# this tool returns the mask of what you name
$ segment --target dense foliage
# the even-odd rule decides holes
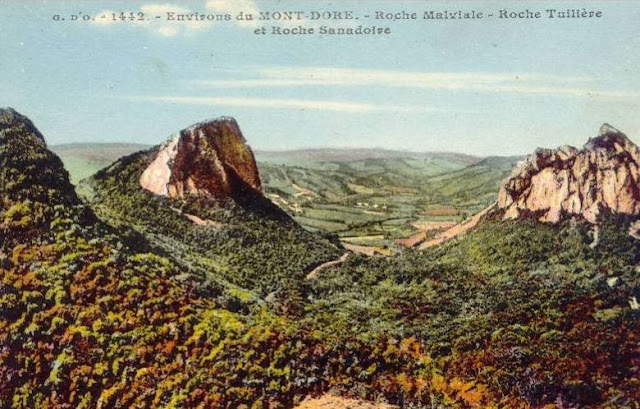
[[[37,130],[22,117],[0,123],[0,408],[289,408],[306,395],[332,390],[353,396],[385,400],[410,408],[638,408],[640,397],[640,313],[633,301],[640,297],[637,267],[640,262],[638,243],[627,234],[629,219],[605,216],[595,235],[593,225],[570,220],[554,227],[527,220],[502,222],[498,214],[461,239],[422,252],[408,251],[392,259],[352,255],[340,267],[324,270],[316,280],[305,280],[306,268],[341,254],[330,240],[303,231],[273,206],[255,197],[223,203],[200,198],[179,202],[151,196],[138,187],[137,180],[144,155],[130,156],[97,176],[91,185],[92,203],[102,221],[78,199],[58,158],[49,152]],[[196,226],[185,215],[193,215],[219,224]]]
[[[193,282],[181,280],[182,267],[170,259],[150,253],[136,253],[127,245],[143,238],[131,235],[129,242],[94,217],[91,211],[80,204],[57,157],[50,154],[34,129],[26,129],[19,119],[2,126],[3,169],[7,175],[20,174],[21,168],[30,168],[33,160],[43,168],[42,176],[33,175],[29,185],[19,185],[4,177],[0,186],[1,206],[0,277],[0,407],[22,408],[209,407],[232,408],[268,408],[289,407],[308,393],[324,390],[339,382],[343,375],[359,368],[351,353],[363,354],[368,346],[328,344],[321,334],[300,325],[297,320],[255,304],[242,315],[223,308],[211,297],[201,297]],[[411,355],[398,353],[391,367],[411,365]]]
[[[430,387],[443,392],[446,403],[465,398],[455,387],[462,382],[481,404],[511,407],[586,407],[635,407],[640,400],[640,311],[631,308],[630,301],[640,293],[640,279],[636,271],[640,258],[638,244],[627,234],[628,220],[609,218],[601,226],[597,245],[593,246],[592,227],[584,223],[567,222],[559,226],[546,226],[534,221],[503,222],[490,221],[456,243],[450,243],[426,252],[409,252],[397,258],[376,258],[352,257],[339,269],[327,274],[313,286],[313,299],[307,317],[334,333],[350,333],[358,339],[365,340],[387,336],[397,339],[415,339],[435,362],[436,374],[429,379]],[[419,395],[414,400],[425,402]]]
[[[150,153],[138,153],[122,159],[109,168],[100,172],[83,186],[90,191],[92,206],[101,218],[125,230],[131,227],[145,236],[155,245],[187,268],[203,288],[215,293],[221,279],[263,295],[276,291],[298,286],[306,274],[316,265],[336,257],[341,253],[340,245],[304,230],[268,200],[250,190],[237,197],[223,200],[209,198],[204,196],[181,199],[171,199],[154,195],[142,189],[139,183],[139,176],[148,163]],[[199,225],[190,220],[188,216],[195,216],[209,224]]]

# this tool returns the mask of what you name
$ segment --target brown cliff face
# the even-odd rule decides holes
[[[164,144],[158,148],[156,156],[142,174],[140,180],[141,186],[154,194],[177,198],[193,195],[204,195],[219,198],[233,197],[246,191],[261,192],[261,185],[258,171],[253,152],[246,142],[235,120],[231,118],[222,118],[200,123],[181,131]]]
[[[526,214],[537,216],[540,221],[555,223],[566,217],[578,216],[596,224],[598,215],[603,211],[631,215],[640,215],[640,149],[622,133],[608,124],[603,124],[598,137],[591,138],[581,150],[566,145],[555,150],[540,149],[515,168],[511,176],[504,181],[499,192],[498,207],[505,210],[504,218],[513,219]]]

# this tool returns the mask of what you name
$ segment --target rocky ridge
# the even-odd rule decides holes
[[[77,205],[79,201],[71,184],[67,173],[60,158],[48,150],[43,136],[35,126],[32,121],[12,108],[0,108],[0,205],[7,206],[9,202],[20,202],[24,201],[46,203],[52,206],[56,204]]]
[[[502,184],[499,191],[498,207],[504,210],[504,219],[514,219],[525,216],[535,216],[539,221],[556,223],[565,218],[575,216],[581,217],[592,223],[596,223],[602,211],[635,216],[640,214],[640,150],[625,134],[608,124],[603,124],[598,136],[589,140],[581,150],[571,146],[563,146],[556,149],[539,149],[518,165],[510,176]]]

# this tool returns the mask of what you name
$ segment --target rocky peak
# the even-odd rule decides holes
[[[640,215],[640,152],[637,146],[620,131],[608,124],[603,124],[598,136],[590,139],[582,149],[566,146],[554,150],[546,149],[539,149],[516,167],[511,176],[501,184],[497,206],[505,211],[504,217],[513,219],[526,215],[534,215],[541,221],[556,223],[566,217],[577,216],[582,217],[592,223],[596,223],[598,215],[603,211],[632,215]]]
[[[156,150],[155,156],[139,178],[142,187],[155,194],[175,198],[190,195],[205,195],[219,198],[232,197],[247,191],[261,192],[261,185],[259,175],[253,152],[246,142],[236,121],[232,118],[223,117],[218,119],[201,122],[179,132]]]
[[[601,126],[600,131],[598,136],[594,138],[590,138],[584,148],[590,150],[603,149],[611,152],[615,152],[619,153],[624,152],[628,152],[634,154],[638,154],[638,147],[624,134],[609,124],[606,123]]]

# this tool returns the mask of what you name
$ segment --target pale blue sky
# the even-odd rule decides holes
[[[0,106],[12,106],[32,118],[51,144],[85,141],[159,143],[178,130],[203,119],[225,115],[236,117],[251,146],[258,149],[286,149],[329,146],[351,146],[464,152],[479,155],[528,153],[538,146],[551,147],[563,144],[582,145],[606,120],[640,143],[640,4],[633,2],[512,2],[336,1],[272,1],[207,0],[183,2],[76,2],[0,1]],[[352,24],[390,26],[393,34],[385,37],[293,36],[288,37],[256,36],[252,31],[260,26],[233,22],[189,24],[154,21],[144,24],[120,23],[107,24],[51,21],[54,14],[144,11],[149,15],[163,15],[167,10],[212,13],[265,10],[328,10],[354,10],[361,19]],[[547,8],[569,8],[602,9],[603,17],[596,20],[534,20],[428,21],[384,22],[362,17],[377,11],[474,10],[497,14],[500,9],[542,11]],[[316,26],[348,23],[302,21],[301,25]]]

